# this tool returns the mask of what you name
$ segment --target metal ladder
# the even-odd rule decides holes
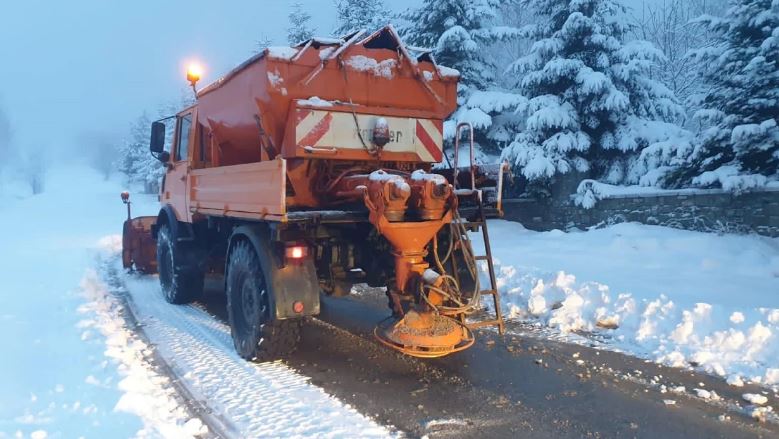
[[[473,217],[461,221],[466,231],[480,229],[482,233],[485,253],[477,256],[471,245],[475,262],[487,261],[490,289],[480,289],[479,296],[492,295],[495,311],[495,319],[474,322],[467,325],[470,329],[492,326],[497,326],[499,334],[504,334],[505,326],[500,305],[500,296],[497,288],[497,284],[483,200],[482,190],[476,189],[476,185],[473,126],[469,123],[459,123],[456,130],[453,171],[453,185],[458,198],[471,198],[477,206],[477,214]],[[459,169],[459,153],[461,133],[464,128],[468,128],[469,134],[470,166],[470,189],[459,189],[458,177]],[[460,238],[468,243],[472,242],[465,236]],[[458,272],[455,268],[454,272],[457,277]],[[478,278],[478,266],[476,275]]]

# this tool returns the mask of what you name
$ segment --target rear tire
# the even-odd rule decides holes
[[[157,236],[157,260],[160,283],[164,298],[171,304],[187,304],[202,296],[204,286],[204,272],[199,266],[198,253],[191,243],[177,243],[169,224],[162,224],[159,228]]]
[[[235,348],[239,355],[246,360],[261,362],[276,360],[294,352],[300,339],[301,319],[276,320],[271,313],[271,291],[257,253],[250,243],[242,240],[235,243],[231,248],[228,260],[225,287],[227,302],[228,319]]]

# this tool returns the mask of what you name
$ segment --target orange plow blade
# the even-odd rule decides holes
[[[156,222],[157,216],[149,216],[147,217],[138,217],[126,220],[123,227],[122,252],[123,267],[127,269],[134,269],[140,272],[148,274],[153,274],[157,272],[156,251],[156,243],[152,235],[152,227]]]

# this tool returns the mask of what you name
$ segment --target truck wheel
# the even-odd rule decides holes
[[[239,241],[232,246],[229,256],[226,281],[227,308],[233,341],[237,352],[244,359],[260,362],[278,359],[294,351],[300,338],[300,319],[275,320],[271,317],[270,290],[257,253],[248,241]]]
[[[202,269],[198,268],[197,253],[190,243],[177,243],[172,234],[170,227],[166,224],[162,224],[158,230],[157,241],[157,259],[160,283],[165,300],[173,304],[188,304],[202,295],[204,286],[204,273]]]

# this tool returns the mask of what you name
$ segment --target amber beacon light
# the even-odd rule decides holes
[[[194,91],[196,91],[195,87],[196,87],[197,82],[201,79],[203,72],[202,66],[196,63],[191,63],[187,69],[187,79]]]

